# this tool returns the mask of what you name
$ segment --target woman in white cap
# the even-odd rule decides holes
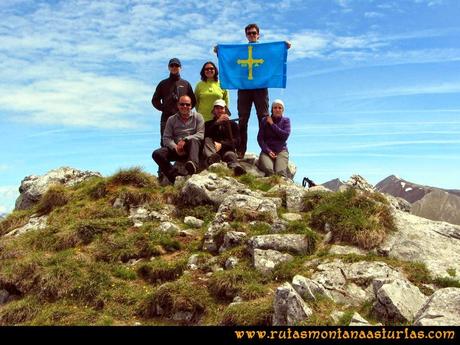
[[[262,119],[257,138],[261,151],[258,164],[259,168],[268,176],[275,174],[287,177],[287,171],[289,156],[287,145],[287,140],[290,134],[290,121],[288,117],[283,116],[285,107],[283,101],[277,98],[271,105],[271,116],[268,116]]]
[[[229,101],[227,90],[221,88],[218,78],[218,70],[216,65],[213,62],[209,61],[202,66],[201,72],[200,70],[201,81],[197,83],[194,91],[196,99],[196,109],[204,118],[205,122],[213,119],[213,114],[212,114],[214,102],[219,99],[223,99],[228,107]]]

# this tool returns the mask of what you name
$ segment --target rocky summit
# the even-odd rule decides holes
[[[102,177],[98,172],[85,172],[72,168],[58,168],[42,176],[29,176],[22,181],[16,210],[0,221],[0,325],[257,325],[261,326],[312,325],[460,325],[460,225],[422,218],[410,213],[411,205],[404,199],[380,193],[361,176],[355,175],[345,182],[337,181],[328,185],[305,188],[288,179],[275,176],[261,177],[254,164],[256,159],[244,162],[247,174],[236,177],[224,164],[216,164],[198,174],[177,178],[175,184],[164,186],[155,177],[138,168],[122,169],[112,176]]]

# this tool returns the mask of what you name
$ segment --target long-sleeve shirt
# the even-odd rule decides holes
[[[260,128],[258,134],[257,138],[259,145],[264,153],[269,154],[270,150],[277,154],[285,149],[287,152],[287,140],[290,134],[291,128],[290,123],[290,119],[286,117],[282,116],[281,118],[273,118],[273,125],[267,124],[266,117],[262,119]]]
[[[163,145],[169,148],[174,150],[180,140],[188,140],[193,139],[204,140],[204,121],[202,115],[191,109],[190,115],[186,121],[184,122],[181,117],[180,113],[177,113],[172,116],[168,118],[165,129],[163,137]]]
[[[223,99],[229,108],[229,98],[227,90],[221,88],[219,81],[209,80],[207,81],[202,81],[198,82],[196,86],[194,91],[196,99],[196,109],[199,113],[203,115],[205,122],[213,119],[212,111],[213,109],[213,103],[218,99]]]
[[[225,121],[217,122],[214,119],[209,121],[205,122],[205,137],[210,137],[214,142],[218,142],[222,144],[221,150],[223,154],[228,151],[234,151],[239,146],[240,138],[239,128],[237,123],[233,121]]]
[[[186,95],[190,97],[192,103],[192,107],[194,107],[196,103],[196,99],[191,86],[189,82],[181,78],[179,74],[174,75],[170,74],[169,78],[163,80],[158,84],[154,93],[152,97],[152,105],[158,110],[168,117],[174,114],[178,111],[177,104],[178,101],[181,96]]]

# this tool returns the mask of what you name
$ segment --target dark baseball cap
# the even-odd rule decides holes
[[[181,63],[179,59],[177,58],[173,58],[169,60],[168,66],[169,66],[173,64],[176,64],[180,66],[178,67],[181,67]]]

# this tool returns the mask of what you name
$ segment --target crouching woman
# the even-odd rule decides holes
[[[289,159],[289,155],[287,145],[287,140],[291,131],[289,118],[284,116],[284,104],[282,100],[277,99],[272,103],[271,110],[271,116],[267,116],[262,119],[257,138],[261,151],[259,158],[258,166],[265,174],[265,176],[270,176],[274,174],[287,177],[287,171]]]

